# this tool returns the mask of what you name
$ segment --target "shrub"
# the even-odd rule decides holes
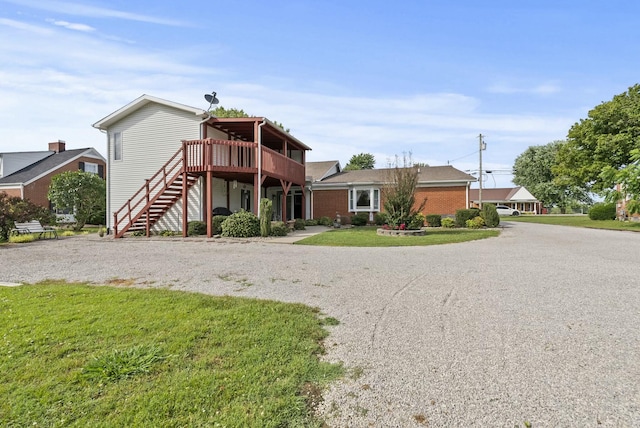
[[[59,235],[63,237],[75,236],[77,234],[74,231],[70,230],[66,230]]]
[[[497,212],[495,205],[491,204],[484,204],[482,210],[481,216],[483,219],[486,226],[492,228],[497,227],[500,223],[500,217]]]
[[[588,215],[591,220],[614,220],[616,217],[616,207],[615,203],[597,203],[590,209]]]
[[[169,237],[178,235],[178,232],[169,230],[163,230],[158,234],[161,236],[165,237]]]
[[[306,229],[305,224],[306,223],[304,219],[299,218],[295,218],[297,219],[294,219],[294,227],[293,225],[294,230],[304,230]]]
[[[271,231],[271,222],[273,211],[273,205],[271,200],[266,198],[262,198],[260,204],[260,234],[262,237],[266,237],[270,235]]]
[[[222,226],[221,228],[222,223],[226,220],[228,216],[221,215],[217,215],[212,217],[212,234],[215,235],[220,235],[222,232]]]
[[[19,197],[14,196],[10,196],[4,192],[0,192],[0,241],[8,239],[9,232],[14,228],[15,222],[25,222],[33,220],[38,220],[44,225],[51,225],[55,224],[55,215],[50,211],[27,200],[24,200]]]
[[[381,226],[387,223],[387,217],[385,213],[380,213],[382,212],[374,214],[374,224],[378,226]]]
[[[260,225],[258,217],[252,213],[243,210],[230,215],[223,221],[221,226],[222,232],[222,236],[229,237],[240,237],[245,238],[259,236],[260,234]]]
[[[305,221],[305,225],[308,226],[314,226],[318,225],[318,221],[314,219],[306,219]]]
[[[473,229],[477,229],[481,228],[485,225],[484,221],[481,216],[477,216],[472,219],[466,220],[465,224],[467,228]]]
[[[207,231],[207,228],[205,222],[199,221],[190,221],[188,224],[188,230],[187,234],[188,236],[192,236],[205,235]]]
[[[321,217],[317,220],[319,225],[327,226],[331,226],[333,225],[333,221],[330,217],[326,216],[322,216],[324,217]]]
[[[424,225],[426,218],[422,213],[419,212],[414,214],[409,222],[408,227],[408,229],[414,230],[421,229]]]
[[[358,213],[352,216],[351,217],[351,224],[354,226],[364,226],[367,224],[368,220],[368,215],[365,213]]]
[[[28,234],[23,234],[13,235],[9,237],[9,242],[12,243],[23,243],[32,242],[36,239],[35,238],[33,234],[26,233]]]
[[[455,220],[451,218],[447,217],[441,219],[441,226],[445,228],[454,228],[455,226]]]
[[[286,224],[281,221],[271,222],[271,235],[269,236],[286,236],[288,233],[288,228]]]
[[[441,215],[433,214],[428,214],[430,215],[426,215],[426,221],[429,227],[441,227],[441,222],[442,218]]]
[[[455,218],[455,223],[456,227],[466,227],[466,221],[473,219],[480,215],[480,210],[476,208],[472,208],[470,209],[461,209],[456,211]]]

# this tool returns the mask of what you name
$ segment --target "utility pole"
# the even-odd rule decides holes
[[[479,133],[479,208],[482,209],[482,181],[483,177],[482,166],[482,151],[486,149],[486,145],[483,140],[483,135]]]

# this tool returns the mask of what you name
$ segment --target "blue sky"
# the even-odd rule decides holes
[[[0,0],[0,152],[46,149],[48,141],[65,140],[68,148],[93,147],[106,154],[106,138],[90,125],[145,93],[196,107],[207,108],[203,94],[216,90],[221,104],[284,123],[295,136],[313,148],[307,160],[316,161],[337,159],[344,165],[352,155],[363,152],[375,154],[378,167],[384,167],[396,155],[411,151],[413,160],[434,165],[450,164],[462,170],[478,169],[478,134],[485,134],[484,169],[495,171],[485,177],[487,187],[511,185],[509,173],[515,158],[530,146],[565,138],[570,125],[586,117],[590,109],[639,82],[640,58],[640,3],[632,1],[585,2],[581,1],[408,1],[395,3],[378,1],[311,1],[173,2]]]

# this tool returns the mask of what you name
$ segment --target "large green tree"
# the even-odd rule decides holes
[[[588,190],[601,194],[614,187],[616,179],[615,175],[602,173],[609,168],[620,170],[632,163],[632,151],[640,148],[640,84],[636,84],[623,93],[615,96],[611,101],[601,103],[588,113],[588,117],[573,125],[569,131],[567,144],[562,146],[558,158],[558,164],[554,171],[556,173],[558,182],[580,186]]]
[[[578,203],[590,203],[591,199],[587,191],[582,187],[557,181],[553,170],[557,163],[558,154],[563,146],[568,143],[561,141],[555,141],[549,144],[538,146],[532,146],[516,158],[513,168],[514,176],[513,180],[514,184],[525,187],[539,200],[548,205],[556,205],[563,209]]]
[[[68,171],[63,173],[53,176],[48,193],[49,200],[59,209],[73,211],[76,221],[74,230],[81,230],[89,219],[105,211],[106,199],[106,188],[105,181],[97,175],[92,173],[81,171]]]
[[[375,165],[375,159],[373,154],[367,153],[362,153],[355,155],[353,155],[343,170],[347,171],[352,170],[373,169]]]
[[[222,106],[219,106],[209,112],[216,117],[223,118],[241,118],[252,117],[242,109],[230,108],[227,109]],[[273,123],[289,134],[290,129],[285,127],[283,124],[277,121],[273,121]]]

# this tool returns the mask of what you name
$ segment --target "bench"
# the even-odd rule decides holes
[[[37,220],[33,220],[29,222],[16,222],[13,229],[11,230],[10,235],[31,234],[38,234],[38,239],[45,238],[49,237],[58,239],[57,231],[53,228],[48,226],[44,226]]]

